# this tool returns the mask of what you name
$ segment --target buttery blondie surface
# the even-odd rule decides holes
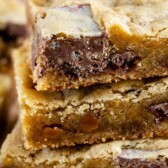
[[[48,146],[53,148],[63,146],[72,146],[78,144],[90,144],[108,141],[108,140],[129,139],[163,137],[168,137],[168,78],[154,78],[138,81],[125,81],[117,83],[98,85],[77,89],[65,90],[61,92],[39,91],[36,90],[32,81],[31,76],[32,75],[27,58],[29,57],[30,51],[26,43],[26,46],[14,51],[13,54],[16,78],[17,88],[21,110],[21,121],[25,147],[28,149],[37,149],[44,148]]]
[[[156,1],[140,1],[130,2],[129,5],[122,1],[110,4],[107,0],[104,7],[102,2],[84,0],[80,1],[74,1],[70,0],[58,1],[50,0],[41,2],[34,0],[29,1],[29,19],[31,24],[32,24],[34,35],[31,59],[33,78],[37,90],[57,90],[57,91],[69,88],[78,88],[81,86],[87,86],[99,83],[109,83],[113,81],[118,81],[122,79],[139,79],[157,76],[163,76],[168,75],[168,63],[167,59],[168,55],[168,21],[167,23],[168,0]]]
[[[141,167],[150,168],[168,168],[167,158],[168,160],[168,140],[160,139],[151,140],[149,139],[144,140],[126,141],[117,141],[101,144],[90,146],[78,146],[70,148],[63,148],[54,150],[49,148],[35,152],[25,150],[23,144],[21,140],[21,130],[18,125],[13,131],[7,138],[3,145],[1,151],[0,162],[2,168],[9,168],[13,167],[18,168],[24,167],[25,168],[51,168],[55,167],[64,168],[75,168],[73,167],[82,168],[86,168],[90,167],[95,168],[128,168],[136,166],[138,168],[143,168]]]

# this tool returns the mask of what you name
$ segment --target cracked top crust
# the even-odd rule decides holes
[[[128,36],[134,35],[138,36],[166,38],[168,37],[168,0],[163,0],[158,2],[153,0],[150,4],[148,0],[138,1],[134,2],[129,4],[131,5],[126,4],[122,1],[117,4],[111,4],[117,6],[108,8],[108,1],[106,7],[103,3],[92,0],[84,0],[78,1],[66,0],[57,2],[52,0],[44,1],[40,3],[36,0],[37,1],[30,1],[30,5],[31,11],[33,15],[33,19],[37,19],[37,26],[41,32],[44,32],[44,28],[48,33],[44,35],[43,33],[44,37],[49,37],[54,34],[53,29],[57,27],[57,22],[51,26],[49,26],[51,15],[55,13],[55,17],[57,14],[58,6],[64,6],[80,4],[90,4],[92,9],[94,21],[107,31],[110,35],[114,35],[118,33],[122,33],[122,35],[130,35]],[[46,17],[43,18],[44,12]]]

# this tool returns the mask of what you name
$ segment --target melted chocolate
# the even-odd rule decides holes
[[[106,67],[108,63],[108,42],[106,39],[105,35],[101,35],[103,36],[93,37],[81,37],[81,39],[74,39],[72,38],[60,40],[52,40],[50,47],[46,49],[44,55],[48,55],[48,66],[53,68],[60,72],[73,78],[82,77],[86,77],[90,75],[88,74],[94,74],[98,72],[102,72]]]
[[[80,39],[68,38],[61,39],[54,37],[49,41],[42,40],[42,45],[41,49],[34,47],[34,52],[33,57],[34,67],[36,64],[36,57],[40,55],[43,59],[45,63],[45,68],[44,65],[40,68],[40,72],[45,72],[46,67],[51,68],[55,71],[65,75],[72,79],[75,79],[80,77],[85,78],[106,71],[114,71],[119,70],[126,71],[134,67],[135,63],[139,58],[133,51],[129,50],[122,53],[113,54],[111,50],[111,45],[108,38],[105,33],[100,36],[94,37],[81,37]],[[34,39],[35,45],[40,46],[37,44],[40,40]],[[39,77],[42,77],[44,73],[40,73]],[[38,50],[43,52],[42,54],[38,53]]]
[[[153,105],[149,107],[148,108],[153,115],[155,116],[155,121],[157,124],[163,121],[168,120],[168,103],[160,103],[162,104]]]

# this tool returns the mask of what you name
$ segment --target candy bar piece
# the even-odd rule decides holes
[[[109,83],[123,79],[131,79],[135,80],[145,78],[157,76],[163,76],[168,75],[168,63],[167,59],[168,55],[168,25],[167,20],[168,0],[157,2],[152,2],[144,1],[140,3],[131,3],[128,5],[123,2],[119,3],[124,5],[109,8],[103,5],[103,3],[94,1],[89,2],[82,0],[80,2],[74,1],[64,1],[60,3],[56,3],[54,0],[48,1],[43,1],[39,4],[36,0],[30,0],[28,5],[30,22],[33,28],[33,32],[34,36],[33,41],[31,59],[33,84],[34,82],[36,89],[40,91],[45,90],[53,90],[59,91],[71,88],[78,88],[82,86],[87,86],[99,83]]]
[[[73,146],[77,144],[91,144],[105,142],[109,140],[128,139],[161,137],[168,138],[168,117],[167,113],[168,103],[168,78],[152,78],[139,81],[125,81],[117,83],[97,85],[84,88],[65,90],[61,92],[37,91],[34,87],[31,77],[32,74],[30,68],[28,59],[30,52],[29,46],[27,43],[26,46],[14,51],[13,56],[16,77],[19,102],[21,109],[21,117],[23,136],[24,142],[26,149],[39,149],[47,147]]]
[[[18,168],[24,167],[25,168],[51,168],[56,167],[67,168],[65,167],[71,168],[75,167],[82,168],[92,167],[93,168],[128,168],[132,167],[143,168],[141,167],[150,168],[168,168],[168,140],[164,140],[160,139],[152,140],[147,139],[143,140],[127,141],[115,141],[107,143],[90,146],[79,146],[68,148],[69,147],[54,150],[49,148],[44,149],[37,152],[25,150],[23,144],[21,140],[21,130],[19,126],[16,126],[12,133],[8,136],[2,147],[0,161],[1,159],[1,168],[9,168],[13,167]]]

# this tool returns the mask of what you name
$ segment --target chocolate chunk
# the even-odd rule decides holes
[[[106,34],[102,34],[101,36],[93,37],[82,37],[79,39],[72,38],[60,39],[53,37],[52,40],[46,42],[46,43],[40,51],[44,51],[43,56],[46,66],[71,78],[78,78],[80,77],[85,78],[92,75],[98,74],[105,71],[124,70],[128,70],[134,67],[135,63],[139,58],[133,51],[126,51],[125,53],[112,55],[109,50],[110,46],[108,38]],[[45,67],[43,67],[39,70],[44,72]],[[37,64],[34,58],[33,60],[35,65]],[[38,76],[42,78],[42,75]]]
[[[134,66],[135,61],[139,58],[134,52],[130,50],[131,51],[127,51],[124,53],[120,54],[116,54],[111,58],[112,68],[121,69],[126,69],[126,70]]]
[[[150,112],[155,116],[155,121],[157,124],[163,121],[168,120],[168,103],[160,103],[162,104],[154,105],[153,105],[147,108],[151,111]]]
[[[119,157],[118,160],[119,168],[167,168],[168,166],[168,161],[166,158],[165,161],[161,161],[157,160],[153,161],[149,161],[138,159],[128,159]]]
[[[91,74],[95,74],[97,72],[102,72],[106,67],[108,63],[107,59],[108,53],[108,48],[106,47],[108,42],[106,38],[106,34],[96,37],[81,37],[81,39],[67,38],[69,39],[53,40],[51,44],[50,48],[46,48],[44,55],[48,55],[48,60],[47,65],[62,72],[63,74],[68,75],[72,77],[87,77],[91,72]]]
[[[27,25],[19,25],[11,23],[7,23],[4,29],[0,30],[0,36],[2,37],[3,41],[7,43],[11,42],[15,42],[18,38],[23,37],[21,38],[27,37],[28,33],[26,26]]]

